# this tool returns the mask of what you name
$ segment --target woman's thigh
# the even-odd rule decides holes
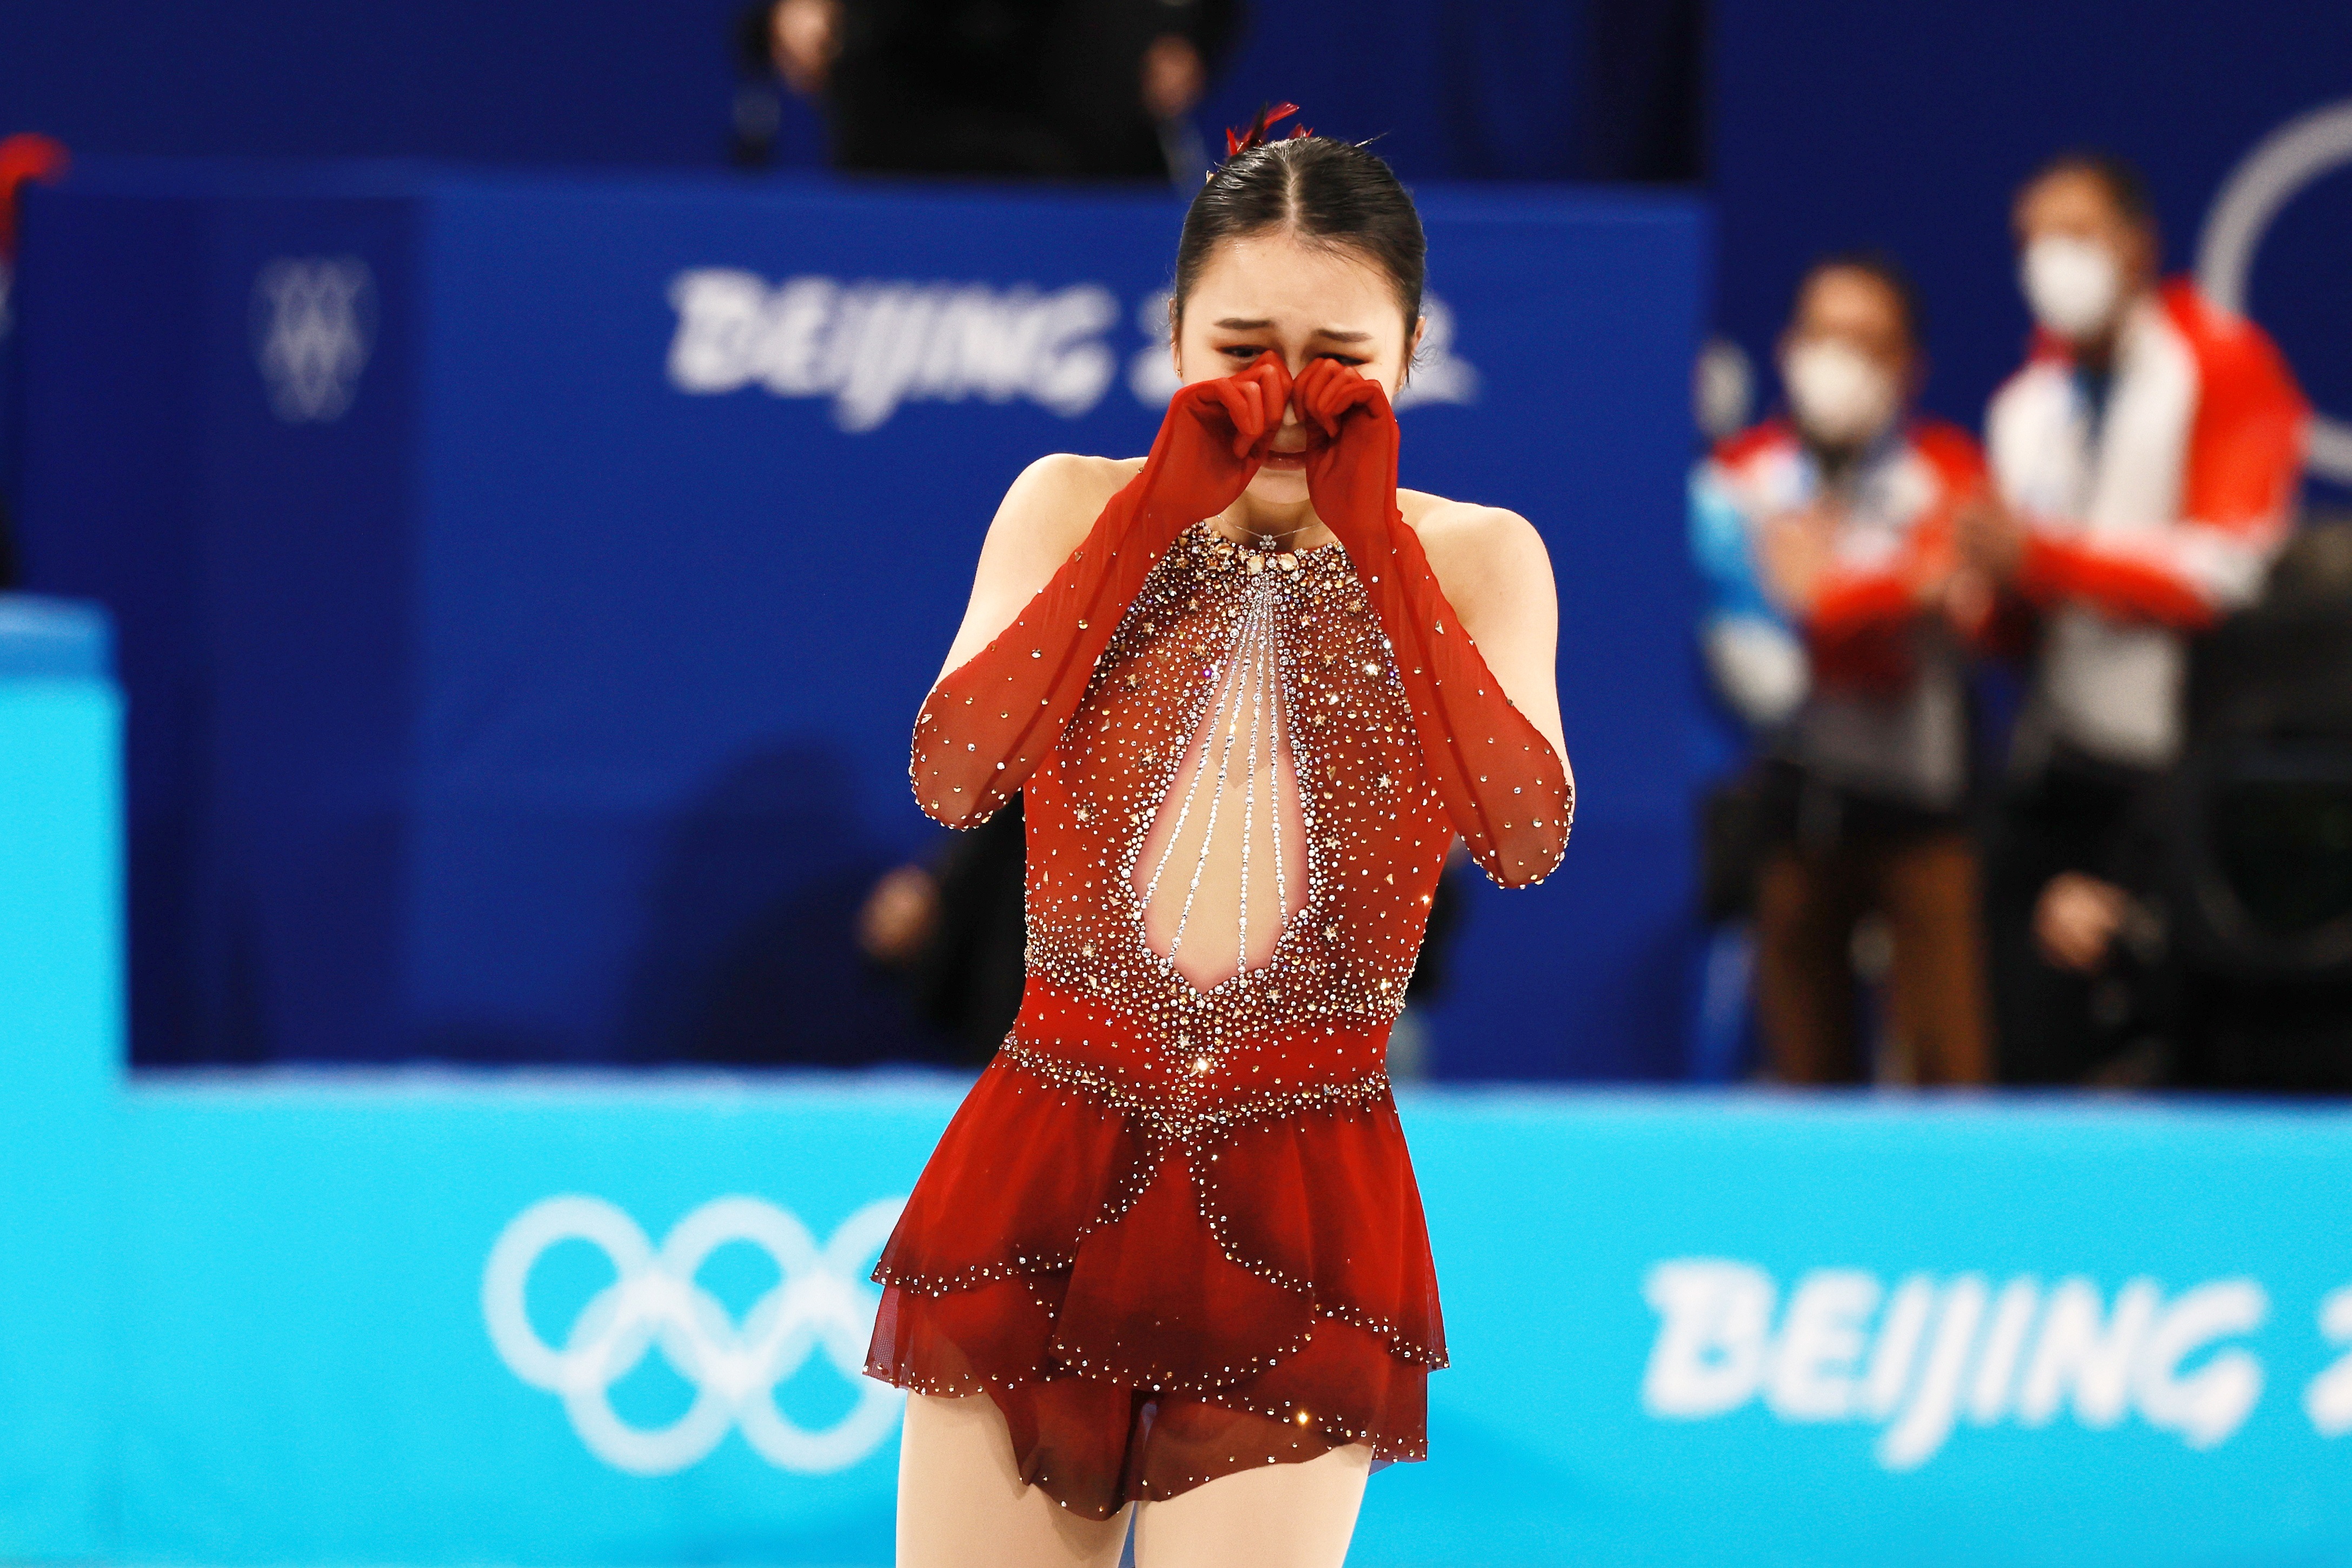
[[[1137,1510],[1137,1568],[1340,1568],[1347,1552],[1373,1457],[1369,1447],[1353,1444],[1301,1463],[1274,1464],[1225,1476],[1163,1501],[1144,1503]]]
[[[908,1399],[901,1451],[897,1521],[898,1568],[1116,1568],[1128,1526],[1125,1512],[1107,1521],[1091,1521],[1064,1509],[1042,1490],[1022,1482],[1003,1415],[988,1397],[937,1398],[917,1394]]]

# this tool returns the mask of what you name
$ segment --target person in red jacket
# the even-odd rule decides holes
[[[1852,254],[1818,261],[1801,282],[1780,356],[1791,413],[1727,440],[1694,478],[1693,550],[1716,592],[1702,638],[1720,693],[1756,731],[1762,754],[1767,847],[1757,889],[1757,1001],[1770,1067],[1787,1082],[1855,1082],[1874,1075],[1855,1027],[1853,937],[1864,916],[1882,915],[1891,934],[1889,1072],[1927,1082],[1982,1082],[1989,1073],[1974,850],[1960,813],[1969,777],[1964,646],[1991,595],[1957,563],[1951,529],[1956,508],[1985,482],[1978,446],[1962,430],[1906,412],[1921,375],[1916,308],[1907,278],[1886,258]]]
[[[2309,409],[2284,361],[2260,328],[2210,303],[2187,280],[2159,282],[2159,242],[2144,184],[2130,166],[2101,154],[2066,153],[2045,165],[2022,187],[2013,213],[2023,289],[2039,325],[2027,363],[1994,396],[1987,424],[1995,491],[1960,519],[1964,551],[2033,613],[2037,634],[2029,695],[2013,740],[2010,784],[1988,848],[1988,926],[2002,1075],[2014,1082],[2076,1082],[2097,1070],[2133,1008],[2121,979],[2105,972],[2129,906],[2120,891],[2135,799],[2180,752],[2187,638],[2252,599],[2288,531],[2299,488]]]

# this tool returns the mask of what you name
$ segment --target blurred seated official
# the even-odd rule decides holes
[[[2039,328],[2027,363],[1995,395],[1987,420],[1995,489],[1959,517],[1961,549],[2030,618],[2030,686],[1986,851],[1987,940],[2002,1079],[2018,1083],[2079,1083],[2163,1020],[2087,937],[2117,919],[2143,793],[2181,755],[2187,637],[2252,599],[2287,532],[2300,482],[2307,407],[2280,354],[2257,326],[2210,305],[2187,280],[2158,284],[2159,242],[2145,186],[2130,167],[2101,154],[2068,153],[2042,167],[2021,190],[2013,213],[2022,288]]]
[[[1212,71],[1239,31],[1240,0],[775,0],[762,8],[774,67],[793,91],[823,101],[835,168],[856,172],[1076,179],[1144,179],[1196,183],[1207,163],[1186,117],[1205,92]]]
[[[1969,720],[1963,646],[1991,601],[1988,585],[1958,565],[1951,535],[1955,510],[1984,483],[1980,453],[1966,432],[1908,413],[1922,375],[1919,313],[1908,279],[1888,259],[1858,254],[1817,261],[1801,283],[1779,355],[1790,413],[1725,441],[1692,482],[1692,546],[1713,598],[1703,633],[1707,666],[1721,694],[1755,731],[1762,761],[1756,780],[1756,1000],[1769,1068],[1784,1082],[1853,1084],[1882,1075],[1927,1083],[1980,1083],[1990,1072],[1979,952],[1977,867],[1962,813],[1969,787]],[[1874,1065],[1859,1037],[1853,952],[1858,923],[1877,913],[1893,937],[1885,1042]]]

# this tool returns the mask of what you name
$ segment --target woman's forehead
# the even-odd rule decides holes
[[[1343,248],[1303,244],[1287,236],[1267,235],[1236,238],[1218,247],[1204,267],[1186,304],[1186,315],[1212,322],[1226,320],[1309,331],[1323,327],[1360,331],[1395,327],[1394,287],[1377,265]]]

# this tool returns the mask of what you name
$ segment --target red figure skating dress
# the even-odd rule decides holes
[[[1272,354],[1244,374],[1182,389],[1141,474],[1113,500],[1079,549],[1011,627],[933,689],[916,726],[911,777],[922,807],[944,823],[970,826],[1026,788],[1028,979],[1019,1020],[945,1132],[874,1273],[885,1288],[867,1370],[925,1394],[992,1396],[1005,1414],[1024,1477],[1073,1510],[1097,1519],[1241,1469],[1363,1442],[1387,1460],[1425,1456],[1425,1374],[1445,1362],[1438,1299],[1419,1197],[1382,1064],[1444,858],[1457,830],[1491,877],[1518,886],[1548,875],[1563,852],[1572,803],[1560,759],[1502,693],[1444,600],[1395,503],[1396,425],[1378,385],[1320,360],[1296,388],[1318,442],[1307,458],[1311,495],[1340,544],[1295,552],[1255,550],[1223,540],[1200,523],[1238,499],[1294,390]],[[1238,833],[1242,892],[1221,927],[1193,907],[1210,842]],[[1147,931],[1156,889],[1191,878],[1173,931]],[[1196,984],[1204,944],[1227,979]]]

